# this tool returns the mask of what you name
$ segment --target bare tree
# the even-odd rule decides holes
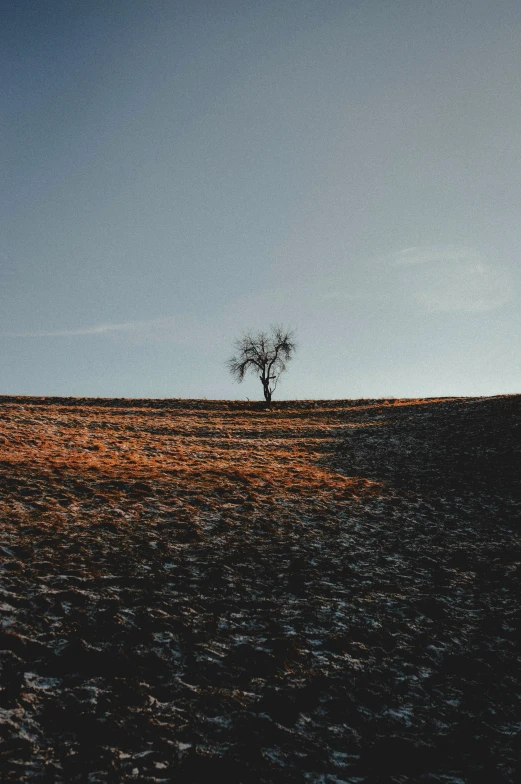
[[[293,332],[280,326],[271,326],[269,332],[246,333],[234,343],[236,353],[228,361],[228,369],[236,381],[241,383],[248,371],[258,376],[262,384],[265,401],[269,405],[281,374],[287,369],[287,363],[291,360],[296,349],[296,345]]]

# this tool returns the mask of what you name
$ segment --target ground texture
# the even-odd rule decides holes
[[[0,780],[8,782],[208,782],[220,777],[228,782],[513,784],[521,779],[521,482],[521,396],[494,398],[276,403],[269,412],[253,403],[225,402],[0,398]]]

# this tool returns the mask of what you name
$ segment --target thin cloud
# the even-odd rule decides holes
[[[514,296],[514,283],[512,275],[509,270],[499,263],[487,260],[474,248],[463,246],[428,246],[407,248],[389,256],[388,261],[394,266],[402,268],[404,289],[424,309],[430,312],[472,312],[489,311],[507,304]]]
[[[471,261],[451,269],[441,269],[435,278],[430,277],[420,289],[417,293],[417,298],[428,310],[441,312],[456,311],[465,311],[470,312],[489,311],[508,303],[513,298],[513,290],[511,278],[507,271],[481,261]]]
[[[460,262],[476,256],[476,252],[471,248],[467,247],[449,246],[430,246],[426,247],[410,247],[391,255],[391,259],[394,264],[400,266],[406,265],[409,266],[428,263],[453,262]]]
[[[105,323],[92,326],[73,329],[56,330],[8,331],[0,332],[0,337],[9,338],[32,339],[47,339],[67,337],[96,337],[116,340],[117,339],[139,344],[154,342],[165,342],[183,345],[206,344],[214,338],[214,331],[209,323],[201,319],[196,320],[188,314],[182,314],[178,316],[163,317],[147,320],[140,320],[118,323]]]
[[[137,321],[135,322],[130,322],[110,324],[104,324],[83,328],[67,330],[36,331],[18,332],[4,332],[0,333],[1,337],[36,338],[63,337],[76,336],[101,335],[118,332],[123,332],[134,331],[148,327],[157,322],[151,321]]]

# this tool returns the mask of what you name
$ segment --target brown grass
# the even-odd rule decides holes
[[[54,492],[59,487],[72,503],[74,494],[67,486],[72,480],[93,483],[146,481],[148,485],[141,494],[159,496],[170,486],[178,496],[186,496],[189,488],[193,505],[219,505],[224,497],[236,495],[244,502],[277,503],[298,498],[312,508],[332,497],[346,499],[376,492],[379,484],[363,478],[348,477],[321,463],[340,427],[347,427],[351,408],[338,406],[336,402],[288,404],[265,411],[254,404],[238,406],[227,402],[202,404],[193,400],[169,408],[167,403],[158,407],[134,405],[122,406],[115,400],[112,405],[51,402],[47,404],[22,398],[2,403],[0,426],[0,461],[6,474],[45,477],[46,516],[56,513],[58,519],[79,513],[77,508],[65,513]],[[108,490],[106,502],[121,501],[116,487]],[[355,409],[359,413],[372,407],[363,404]],[[23,506],[35,506],[32,501]]]

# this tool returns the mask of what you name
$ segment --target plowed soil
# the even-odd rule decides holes
[[[269,410],[251,402],[0,398],[0,781],[14,782],[245,782],[512,784],[521,780],[521,482],[521,395],[490,398],[279,402]]]

